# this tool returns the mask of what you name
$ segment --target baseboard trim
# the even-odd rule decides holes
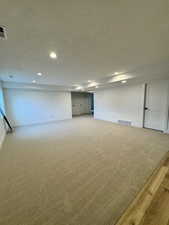
[[[71,117],[69,118],[65,118],[57,120],[51,120],[43,122],[32,123],[30,124],[16,125],[12,125],[13,128],[27,127],[32,126],[44,125],[52,123],[61,122],[66,120],[70,120],[73,118]]]
[[[123,126],[127,126],[125,125],[123,125],[118,122],[118,120],[106,119],[104,119],[94,116],[94,119],[103,121],[108,122],[109,122]],[[134,124],[131,120],[131,125],[129,127],[143,128],[143,126],[139,124],[135,123]]]

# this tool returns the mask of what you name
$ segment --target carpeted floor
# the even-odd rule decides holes
[[[149,130],[122,126],[107,122],[96,120],[89,117],[78,117],[71,120],[64,121],[43,125],[24,127],[16,129],[15,133],[8,135],[0,152],[0,225],[113,225],[122,212],[133,199],[164,155],[169,149],[169,136],[161,133]]]

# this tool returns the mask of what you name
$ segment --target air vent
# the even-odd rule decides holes
[[[131,121],[118,120],[118,123],[122,125],[129,126],[133,125],[132,124]]]
[[[4,26],[0,26],[0,39],[2,40],[6,40],[7,38],[6,32],[6,28]]]

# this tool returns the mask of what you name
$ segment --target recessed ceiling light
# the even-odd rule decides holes
[[[127,81],[126,80],[122,80],[121,83],[126,83]]]
[[[40,72],[37,73],[38,76],[42,76],[42,73]]]
[[[92,82],[87,86],[90,87],[94,87],[98,85],[98,83],[96,82]]]
[[[50,52],[49,56],[51,57],[49,58],[56,59],[57,58],[57,54],[56,53],[52,51],[53,52]]]
[[[36,80],[33,80],[32,83],[36,83]]]
[[[115,72],[114,75],[118,75],[119,73],[120,72]]]
[[[111,83],[125,81],[123,80],[127,81],[123,83],[126,83],[128,81],[126,80],[133,78],[134,76],[126,74],[122,74],[124,75],[120,75],[112,77],[108,82]]]
[[[79,86],[74,89],[79,90],[83,89],[83,87],[81,86]]]

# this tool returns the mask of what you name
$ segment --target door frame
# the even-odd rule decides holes
[[[167,133],[169,133],[169,80],[165,80],[168,82],[167,89],[167,104],[165,108],[166,108],[165,116],[164,121],[165,119],[165,127],[162,131],[162,132]],[[145,85],[144,88],[144,96],[143,111],[143,128],[149,129],[150,128],[146,128],[145,125],[145,114],[146,108],[145,110],[146,105],[147,89],[148,84],[149,84],[154,81],[151,81],[144,84]]]
[[[145,115],[146,111],[145,113],[146,109],[145,111],[146,102],[147,88],[147,83],[145,83],[144,86],[144,96],[143,109],[143,128],[145,128]]]

